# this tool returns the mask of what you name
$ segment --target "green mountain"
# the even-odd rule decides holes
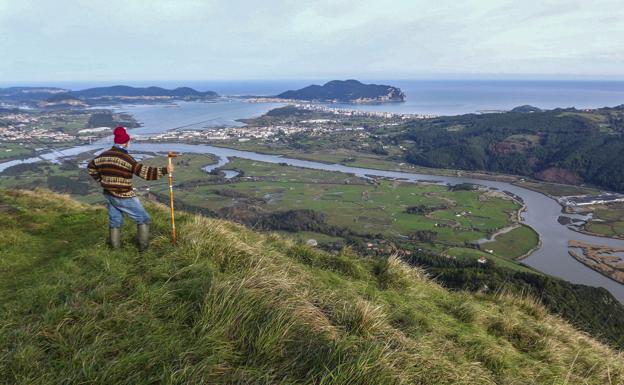
[[[257,233],[235,223],[182,213],[178,216],[179,244],[173,248],[168,239],[168,213],[161,205],[147,205],[153,216],[153,242],[149,252],[138,254],[131,240],[133,226],[127,225],[123,248],[114,252],[104,244],[107,217],[103,207],[82,205],[67,197],[43,191],[0,191],[0,384],[146,384],[151,383],[186,384],[615,384],[624,382],[624,362],[621,355],[578,331],[529,298],[448,291],[425,275],[421,269],[409,267],[395,258],[365,259],[347,251],[332,255],[276,236]]]
[[[316,85],[311,85],[301,89],[287,91],[277,95],[277,98],[297,100],[329,102],[366,103],[396,102],[405,100],[405,95],[399,88],[386,85],[364,84],[356,80],[347,80],[343,81],[335,80],[327,83],[322,86]]]
[[[425,167],[473,170],[482,170],[534,177],[545,181],[572,184],[588,184],[624,193],[624,169],[620,165],[624,163],[624,108],[619,107],[590,110],[558,109],[539,112],[527,106],[513,112],[477,115],[471,114],[410,121],[399,128],[399,134],[389,134],[384,137],[384,144],[408,140],[405,158],[408,162]]]
[[[215,92],[211,91],[201,92],[188,87],[180,87],[173,89],[167,89],[153,86],[149,87],[135,87],[120,85],[115,86],[91,88],[79,91],[73,91],[70,93],[74,96],[82,98],[109,97],[157,97],[161,96],[174,97],[209,97],[213,98],[219,95]]]

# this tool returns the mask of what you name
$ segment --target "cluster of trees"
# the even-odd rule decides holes
[[[96,112],[91,115],[88,120],[87,127],[114,127],[120,125],[126,127],[134,128],[140,126],[130,115],[124,114],[115,115],[110,111],[102,111],[100,112]]]
[[[405,212],[409,214],[425,215],[433,212],[439,210],[443,210],[448,208],[448,206],[442,205],[440,205],[432,206],[424,204],[420,204],[415,206],[410,206],[405,209]]]
[[[437,237],[437,232],[429,230],[419,230],[409,234],[409,239],[420,243],[433,243]]]
[[[479,115],[472,114],[421,121],[413,121],[406,124],[406,129],[392,139],[396,142],[409,139],[414,145],[406,154],[406,161],[422,166],[441,168],[453,168],[469,170],[486,170],[521,175],[534,176],[545,170],[553,168],[563,169],[588,183],[618,191],[624,191],[624,169],[618,165],[624,164],[624,107],[610,109],[601,109],[593,112],[598,119],[591,119],[573,109],[527,113],[515,112]],[[518,149],[501,151],[500,144],[513,135],[529,135],[539,137],[538,143]],[[598,123],[605,119],[608,123]],[[449,126],[459,128],[449,130]],[[605,130],[605,124],[610,126]]]
[[[25,173],[31,172],[34,173],[42,173],[43,171],[40,163],[22,163],[12,166],[8,167],[0,173],[5,176],[16,176],[18,177]]]
[[[87,125],[89,127],[112,127],[115,125],[115,121],[113,120],[113,116],[111,112],[100,112],[90,115]]]
[[[47,186],[52,190],[57,192],[73,194],[74,195],[85,195],[91,192],[91,185],[83,180],[79,180],[60,175],[51,175],[47,177]]]

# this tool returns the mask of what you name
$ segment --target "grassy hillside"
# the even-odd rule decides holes
[[[66,197],[39,190],[34,192],[0,190],[0,384],[156,384],[543,384],[616,384],[624,382],[624,361],[619,354],[579,332],[528,299],[451,292],[393,258],[382,260],[364,259],[346,252],[335,256],[268,235],[259,234],[233,223],[190,215],[179,216],[180,244],[175,248],[168,243],[167,212],[157,206],[148,206],[154,217],[154,242],[148,253],[138,254],[131,241],[132,226],[126,227],[123,249],[114,252],[105,246],[106,218],[104,208],[83,206]]]

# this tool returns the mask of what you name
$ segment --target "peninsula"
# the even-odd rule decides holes
[[[298,90],[290,90],[277,95],[276,98],[281,99],[305,101],[326,102],[359,103],[372,103],[403,102],[406,97],[400,88],[387,85],[368,84],[364,84],[356,80],[335,80],[322,85],[311,85]]]
[[[167,102],[177,100],[211,100],[220,97],[215,91],[198,91],[189,87],[180,87],[173,89],[167,89],[153,86],[149,87],[134,87],[123,85],[112,86],[91,88],[76,91],[57,87],[20,87],[0,88],[0,103],[15,106],[44,107],[66,107],[70,106],[79,107],[115,103],[124,103],[135,102],[148,103]]]

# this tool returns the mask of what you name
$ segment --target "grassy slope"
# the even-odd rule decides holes
[[[123,230],[126,237],[122,250],[110,251],[104,243],[106,220],[104,209],[82,206],[71,199],[39,190],[34,192],[0,192],[0,317],[0,383],[57,384],[145,384],[149,383],[328,384],[615,384],[624,382],[624,363],[620,355],[580,333],[529,300],[502,296],[486,296],[450,292],[393,258],[386,261],[366,260],[350,254],[331,255],[286,241],[277,236],[259,234],[229,222],[188,215],[179,216],[180,243],[175,249],[167,242],[167,211],[150,204],[154,219],[153,248],[140,256],[131,243],[132,225]]]

